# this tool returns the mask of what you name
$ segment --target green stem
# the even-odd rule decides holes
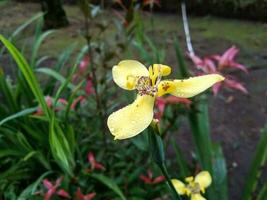
[[[98,113],[102,123],[105,121],[105,115],[103,109],[101,95],[99,94],[98,87],[98,83],[97,78],[95,64],[94,66],[93,54],[91,38],[91,36],[89,33],[89,18],[85,15],[84,23],[85,29],[85,38],[87,43],[88,49],[88,53],[91,60],[90,66],[91,68],[91,74],[93,86],[95,91],[96,107]],[[107,144],[106,127],[107,126],[103,125],[104,128],[103,133],[103,138],[104,148],[106,151],[107,152],[108,145]]]
[[[149,133],[150,139],[150,149],[152,157],[154,161],[159,167],[161,169],[162,173],[167,181],[169,188],[175,200],[181,200],[181,198],[177,192],[171,180],[169,175],[165,164],[165,160],[164,145],[161,137],[159,132],[159,128],[157,123],[153,121],[151,124],[151,126],[149,129],[150,135]]]
[[[164,163],[160,164],[158,162],[158,165],[167,181],[170,191],[171,190],[173,197],[177,200],[181,200],[181,198],[179,194],[177,192],[171,180],[166,167]]]

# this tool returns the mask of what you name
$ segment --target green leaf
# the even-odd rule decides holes
[[[144,151],[148,151],[149,147],[148,146],[148,135],[147,131],[143,131],[143,132],[135,137],[131,140],[133,143],[139,150]]]
[[[48,175],[52,173],[53,172],[49,171],[44,173],[43,173],[36,181],[31,184],[25,189],[22,191],[18,198],[18,200],[26,200],[31,198],[34,193],[35,193],[38,186],[39,184],[40,186],[41,181]]]
[[[259,194],[256,200],[266,200],[267,194],[267,183],[265,183],[260,192],[259,193]]]
[[[35,70],[38,72],[43,73],[53,77],[54,78],[62,83],[65,83],[66,81],[66,79],[60,74],[54,70],[49,68],[39,68]],[[68,88],[72,90],[76,87],[72,84],[73,83],[68,82]]]
[[[176,77],[179,78],[186,78],[190,77],[190,74],[187,67],[185,63],[184,57],[181,51],[180,45],[178,40],[177,37],[174,37],[174,46],[176,54],[176,56],[178,63],[179,69],[177,71]]]
[[[267,124],[262,131],[260,140],[257,145],[255,153],[250,168],[248,175],[246,179],[246,182],[243,195],[243,200],[252,200],[252,195],[255,190],[258,183],[261,172],[261,167],[263,167],[266,162],[267,158]]]
[[[177,145],[175,140],[171,140],[172,144],[173,147],[176,155],[176,161],[178,164],[179,168],[179,172],[182,178],[188,177],[190,175],[190,171],[189,170],[188,165],[181,150],[178,145]]]
[[[213,147],[213,171],[212,173],[213,185],[216,192],[216,198],[222,200],[227,200],[228,198],[228,191],[227,172],[227,168],[226,163],[221,146],[218,144],[214,144]]]
[[[43,13],[38,13],[32,17],[16,29],[8,39],[11,41],[19,34],[31,24],[36,20],[37,20],[43,17]],[[0,50],[0,56],[3,53],[4,49],[4,48]]]
[[[72,151],[66,138],[55,118],[54,114],[53,113],[52,118],[50,123],[49,134],[49,140],[50,146],[53,156],[54,157],[56,161],[63,170],[65,172],[71,176],[73,176],[74,160],[73,156]]]
[[[149,130],[149,145],[151,149],[150,151],[153,159],[157,164],[162,165],[165,161],[164,145],[161,136],[159,135],[158,128],[159,127],[152,128],[150,125]]]
[[[90,176],[96,179],[101,182],[116,193],[122,200],[126,200],[126,198],[116,183],[111,179],[106,176],[105,176],[101,174],[90,174]]]
[[[197,156],[202,167],[202,169],[207,170],[211,172],[212,170],[212,162],[211,164],[212,156],[212,146],[210,134],[209,117],[208,108],[207,97],[206,95],[202,95],[198,97],[197,101],[195,97],[189,113],[189,119],[190,125],[193,135],[194,142],[196,146]]]
[[[36,67],[36,63],[38,51],[42,43],[45,39],[47,37],[51,34],[55,32],[54,30],[49,30],[51,31],[47,31],[38,36],[35,40],[33,44],[34,44],[32,50],[31,60],[30,65],[31,66],[34,68]]]
[[[12,111],[15,112],[18,108],[18,106],[15,97],[14,92],[12,92],[12,87],[10,83],[7,80],[4,75],[4,73],[1,68],[0,71],[0,87],[3,97],[4,102],[5,100],[5,104],[12,113]]]
[[[19,51],[6,39],[1,35],[0,36],[0,40],[6,47],[16,62],[19,68],[23,74],[28,84],[32,91],[42,108],[44,112],[47,117],[50,117],[50,113],[45,101],[44,96],[41,89],[36,77],[33,72],[31,68],[25,59]]]
[[[9,116],[5,118],[0,121],[0,126],[1,126],[5,123],[11,120],[17,119],[17,118],[29,115],[30,114],[31,114],[37,110],[37,107],[32,107],[34,108],[28,108],[16,113]]]

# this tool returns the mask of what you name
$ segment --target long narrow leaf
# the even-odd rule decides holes
[[[28,63],[27,62],[20,52],[6,39],[1,35],[0,36],[0,40],[6,47],[9,51],[13,57],[24,76],[30,87],[35,96],[42,108],[47,117],[50,117],[49,110],[47,106],[45,101],[44,96],[40,87],[38,83],[37,79]]]
[[[266,182],[259,193],[258,198],[257,196],[257,200],[266,200],[267,198],[267,184]]]
[[[258,144],[257,145],[254,157],[251,165],[250,168],[245,186],[243,196],[243,200],[250,200],[252,199],[252,195],[254,191],[256,188],[261,172],[261,167],[266,163],[267,157],[267,124],[262,131],[260,140]]]
[[[172,145],[174,149],[176,156],[176,161],[179,167],[179,174],[180,174],[182,178],[188,177],[190,175],[190,171],[189,170],[188,165],[180,149],[176,143],[176,141],[174,140],[172,140]]]
[[[96,179],[105,185],[116,193],[122,200],[126,200],[126,198],[116,183],[111,179],[101,174],[91,174],[90,176]]]
[[[227,200],[228,198],[228,191],[227,172],[227,168],[226,163],[221,146],[218,144],[214,144],[213,147],[213,185],[216,192],[216,198],[222,200]]]
[[[36,190],[38,186],[44,178],[48,175],[52,173],[53,172],[49,171],[44,173],[39,177],[39,178],[25,189],[22,191],[18,198],[18,200],[25,200],[30,199]]]
[[[35,70],[38,72],[43,73],[48,75],[56,79],[56,80],[62,82],[60,83],[64,83],[66,82],[66,78],[65,78],[60,74],[54,70],[49,68],[39,68]],[[76,87],[72,84],[73,83],[68,82],[68,88],[72,90]]]
[[[37,110],[37,107],[32,107],[34,108],[28,108],[16,113],[5,118],[0,121],[0,126],[1,126],[5,123],[11,120],[17,119],[17,118],[29,115],[30,114],[31,114]]]

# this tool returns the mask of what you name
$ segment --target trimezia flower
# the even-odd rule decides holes
[[[203,171],[199,173],[198,173],[195,178],[193,177],[188,177],[184,180],[187,182],[186,184],[181,181],[176,179],[172,179],[172,182],[178,194],[183,195],[191,196],[191,200],[206,200],[201,194],[201,193],[204,194],[205,193],[205,189],[211,184],[212,180],[210,173],[207,171]]]
[[[156,97],[162,96],[165,94],[170,94],[179,97],[187,98],[192,97],[202,92],[216,83],[225,79],[221,75],[213,74],[195,77],[182,80],[160,80],[164,76],[171,74],[171,68],[168,66],[160,64],[154,64],[147,69],[144,65],[137,61],[133,60],[125,60],[114,66],[112,70],[113,79],[118,86],[127,90],[137,90],[137,99],[131,104],[111,114],[108,118],[107,124],[110,131],[115,137],[114,139],[124,139],[132,137],[138,134],[148,127],[153,118],[153,109]]]

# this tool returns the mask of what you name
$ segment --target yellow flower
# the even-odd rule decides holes
[[[205,193],[205,189],[211,184],[212,180],[210,173],[207,171],[203,171],[199,173],[198,173],[195,178],[191,177],[188,177],[184,180],[188,183],[185,184],[179,180],[175,179],[172,179],[172,182],[178,194],[183,195],[191,196],[191,200],[207,200],[200,194],[202,193],[204,194]]]
[[[144,65],[137,61],[133,60],[122,60],[119,64],[114,66],[112,70],[113,79],[118,86],[126,90],[137,90],[137,98],[133,103],[111,114],[108,118],[107,124],[110,131],[115,137],[114,139],[126,139],[135,136],[140,133],[149,126],[153,118],[153,110],[155,98],[166,94],[170,94],[179,97],[189,98],[202,92],[216,83],[225,79],[221,75],[215,74],[200,76],[183,80],[160,80],[164,76],[171,74],[171,68],[168,66],[160,64],[154,64],[147,69]]]

